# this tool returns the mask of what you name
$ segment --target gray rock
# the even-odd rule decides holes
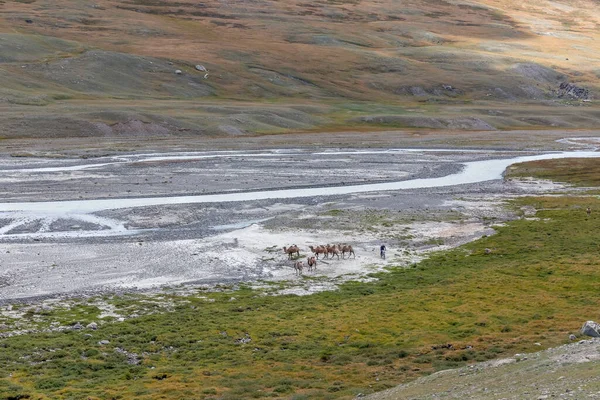
[[[562,82],[559,87],[557,91],[557,97],[562,98],[567,97],[575,99],[589,99],[590,93],[588,89],[580,87],[568,82]]]
[[[98,327],[97,323],[93,322],[89,324],[85,327],[88,329],[97,330],[98,328]]]
[[[180,70],[178,69],[173,72],[178,75],[180,75],[184,73]]]
[[[422,97],[429,95],[428,94],[423,88],[418,86],[413,86],[415,87],[410,87],[410,92],[413,96],[417,96]]]
[[[196,65],[195,68],[196,70],[201,71],[208,72],[206,68],[202,65]]]
[[[575,341],[577,338],[574,334],[570,334],[569,337],[569,338],[571,341]]]
[[[75,330],[79,330],[83,329],[83,325],[79,322],[78,322],[72,326],[72,329]]]
[[[247,333],[245,333],[244,337],[236,339],[235,342],[237,344],[246,344],[251,342],[252,340],[249,334]]]
[[[583,324],[583,325],[581,329],[581,333],[588,336],[595,337],[600,337],[600,324],[597,323],[593,321],[588,321]]]
[[[133,365],[137,365],[141,363],[141,361],[139,358],[138,354],[129,352],[122,348],[115,348],[115,352],[125,355],[127,359],[128,364]]]
[[[110,343],[110,341],[108,340],[102,340],[97,343],[100,345],[106,345]]]

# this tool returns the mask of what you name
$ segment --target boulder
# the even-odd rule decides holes
[[[96,330],[97,330],[98,326],[97,323],[93,322],[92,322],[86,326],[87,329]]]
[[[600,337],[600,324],[597,323],[593,321],[589,321],[585,322],[581,329],[581,333],[588,336],[595,337]]]
[[[208,72],[206,68],[202,65],[197,65],[196,64],[195,69],[199,71]]]
[[[181,75],[183,72],[181,70],[178,69],[174,71],[176,73],[174,74]]]

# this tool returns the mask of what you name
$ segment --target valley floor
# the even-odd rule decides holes
[[[227,282],[248,282],[290,280],[298,284],[298,294],[317,290],[296,275],[282,247],[299,244],[303,258],[311,254],[309,246],[331,243],[350,243],[356,248],[357,258],[321,261],[312,276],[344,281],[393,265],[408,265],[426,256],[427,252],[449,248],[494,232],[490,226],[516,217],[499,207],[504,199],[561,188],[548,183],[501,181],[499,176],[482,177],[461,185],[455,176],[467,163],[542,154],[535,146],[548,150],[593,149],[597,139],[575,132],[574,138],[555,139],[558,132],[510,132],[502,135],[521,138],[509,149],[496,149],[496,139],[483,132],[480,139],[488,142],[486,147],[463,149],[456,146],[466,140],[465,134],[423,134],[424,141],[413,135],[380,132],[369,134],[345,133],[328,136],[328,145],[316,143],[326,135],[301,135],[294,138],[294,146],[275,147],[293,139],[289,136],[259,137],[230,142],[235,150],[217,151],[207,149],[209,144],[192,143],[188,151],[162,143],[133,152],[84,148],[80,140],[48,142],[43,149],[36,141],[21,146],[21,158],[6,154],[0,160],[5,201],[0,206],[1,275],[0,298],[2,302],[40,298],[147,289],[183,284],[212,285]],[[390,251],[387,260],[380,260],[377,248],[384,242]],[[217,141],[214,147],[220,149],[225,142]],[[400,181],[400,189],[388,184]],[[382,146],[383,142],[405,147]],[[410,182],[427,182],[410,187]]]

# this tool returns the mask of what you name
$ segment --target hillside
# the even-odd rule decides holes
[[[600,387],[599,375],[600,367],[598,352],[599,340],[587,338],[578,342],[549,349],[540,352],[525,354],[517,354],[513,357],[476,364],[452,370],[445,370],[392,389],[365,397],[369,400],[436,399],[525,399],[574,398],[596,398]]]
[[[599,11],[597,0],[516,2],[511,0],[449,1],[339,0],[308,2],[302,0],[254,1],[130,0],[126,1],[6,0],[0,2],[0,72],[3,84],[0,89],[1,131],[2,137],[117,135],[236,135],[252,133],[378,128],[382,127],[477,130],[554,127],[577,128],[596,126],[600,119],[600,111],[594,101],[600,92]]]

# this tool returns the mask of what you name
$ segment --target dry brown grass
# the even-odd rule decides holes
[[[556,91],[562,81],[570,81],[597,94],[600,59],[598,53],[600,13],[592,0],[573,2],[544,0],[531,4],[505,0],[483,0],[469,3],[423,0],[400,4],[394,1],[324,1],[313,3],[297,0],[247,2],[210,0],[200,3],[190,0],[104,0],[91,3],[62,0],[3,1],[0,17],[0,79],[0,103],[11,104],[9,110],[22,118],[42,119],[40,136],[72,136],[93,122],[125,122],[132,119],[160,121],[166,117],[176,119],[168,127],[170,135],[190,134],[221,135],[238,130],[244,134],[394,128],[457,129],[485,129],[486,124],[499,129],[542,127],[575,128],[597,126],[600,119],[596,104],[557,98]],[[32,136],[38,128],[34,121],[29,129],[11,120],[0,120],[0,136]],[[86,111],[70,114],[71,110],[93,108],[98,100],[110,102],[101,112],[113,115],[121,113],[119,119],[91,118]],[[59,102],[63,123],[54,123],[40,107]],[[196,113],[190,111],[200,100],[215,103],[217,108]],[[193,67],[200,63],[209,69],[208,80]],[[304,114],[296,113],[297,105],[314,107]],[[459,117],[468,117],[474,124],[456,122]],[[274,103],[286,109],[272,114]],[[103,56],[89,58],[89,49]],[[161,106],[147,108],[147,99]],[[173,73],[177,68],[184,72],[178,77]]]
[[[477,84],[466,80],[475,68],[470,62],[480,60],[492,71],[502,72],[513,63],[525,60],[556,68],[565,74],[575,70],[583,73],[576,80],[592,83],[599,61],[593,50],[599,35],[600,14],[591,1],[580,1],[576,6],[545,1],[525,5],[521,2],[489,0],[470,6],[441,1],[417,1],[402,6],[390,0],[379,2],[365,1],[353,2],[335,1],[312,3],[296,0],[253,2],[235,2],[175,0],[161,2],[140,0],[124,1],[98,1],[97,6],[69,1],[37,0],[31,3],[6,2],[3,6],[4,12],[0,27],[4,32],[35,33],[77,41],[107,50],[185,61],[191,66],[201,62],[214,72],[210,79],[226,96],[258,97],[278,90],[272,83],[258,80],[248,67],[257,66],[309,80],[323,90],[320,96],[334,95],[364,99],[395,99],[394,87],[421,85],[425,88],[443,83],[463,87]],[[404,63],[404,70],[396,71],[390,62],[399,60]],[[390,87],[383,90],[373,86],[385,83]],[[445,52],[443,63],[434,58]],[[449,71],[444,64],[453,65]]]

